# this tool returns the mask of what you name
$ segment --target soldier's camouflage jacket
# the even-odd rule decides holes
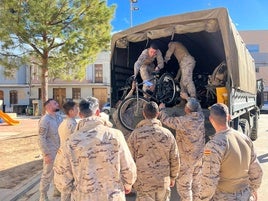
[[[202,189],[200,198],[207,201],[211,200],[249,200],[249,194],[247,188],[251,191],[256,191],[260,186],[263,172],[257,158],[256,151],[255,153],[252,141],[245,135],[231,128],[227,129],[227,130],[216,133],[214,137],[206,145],[204,151],[202,170],[202,174],[201,185]]]
[[[139,122],[139,123],[131,134],[127,141],[131,152],[137,166],[137,180],[134,185],[134,188],[138,191],[148,192],[166,189],[169,189],[170,180],[174,180],[178,176],[179,168],[179,155],[177,145],[175,139],[173,135],[168,129],[164,128],[159,120],[155,119],[146,119]]]
[[[159,50],[156,51],[156,55],[153,57],[149,57],[148,50],[149,49],[145,49],[145,51],[144,49],[136,62],[135,61],[134,68],[134,75],[136,76],[142,67],[146,68],[150,68],[149,72],[153,71],[155,67],[154,62],[156,59],[157,61],[157,68],[158,66],[161,70],[164,66],[164,62],[161,51]]]
[[[99,117],[94,116],[87,118],[80,121],[77,126],[77,130],[73,133],[60,152],[57,153],[54,169],[55,174],[54,179],[55,184],[58,189],[66,193],[71,192],[72,200],[77,200],[81,201],[85,200],[104,201],[118,201],[125,200],[124,187],[129,189],[136,179],[136,167],[123,135],[119,130],[111,128],[105,125],[105,121]]]
[[[176,130],[176,139],[180,155],[181,158],[188,159],[183,161],[188,161],[191,163],[198,160],[202,158],[204,146],[205,146],[205,137],[204,116],[201,108],[199,108],[197,112],[192,112],[188,114],[181,116],[176,117],[170,116],[169,116],[164,109],[160,113],[160,118],[162,123],[167,126],[175,130]]]
[[[64,145],[66,141],[74,131],[76,127],[77,123],[75,119],[75,118],[66,117],[63,121],[59,126],[58,131],[60,138],[60,145],[62,146]]]

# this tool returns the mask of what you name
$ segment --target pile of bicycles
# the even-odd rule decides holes
[[[180,89],[178,84],[174,82],[173,76],[169,73],[165,73],[160,76],[160,72],[155,72],[153,77],[151,80],[147,80],[139,83],[132,75],[126,82],[126,86],[122,89],[124,90],[123,94],[122,101],[118,108],[118,118],[122,125],[127,129],[131,131],[135,128],[138,123],[144,118],[142,114],[143,108],[146,103],[150,101],[154,101],[158,103],[164,103],[170,105],[174,104],[175,105],[178,100],[179,96]],[[142,88],[143,84],[147,84],[150,85],[150,83],[155,83],[155,87],[153,92],[149,91],[144,91]],[[135,89],[133,92],[133,83],[135,83]]]

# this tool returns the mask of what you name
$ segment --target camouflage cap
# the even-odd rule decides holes
[[[226,117],[229,113],[228,107],[224,104],[222,103],[217,103],[215,104],[210,107],[209,106],[210,113],[214,113],[212,114],[219,116],[224,116]]]
[[[199,106],[199,102],[194,98],[189,98],[187,101],[186,107],[188,107],[192,112],[196,112],[198,110]]]

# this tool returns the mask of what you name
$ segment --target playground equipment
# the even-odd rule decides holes
[[[1,110],[0,111],[0,118],[4,120],[4,122],[5,122],[10,125],[18,125],[20,122],[21,121],[15,120],[9,116],[9,115],[5,113]]]

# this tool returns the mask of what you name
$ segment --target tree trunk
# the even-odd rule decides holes
[[[48,59],[43,58],[42,60],[41,73],[41,98],[42,106],[44,105],[44,104],[48,99]],[[42,114],[45,114],[45,108],[43,106],[42,108]]]

